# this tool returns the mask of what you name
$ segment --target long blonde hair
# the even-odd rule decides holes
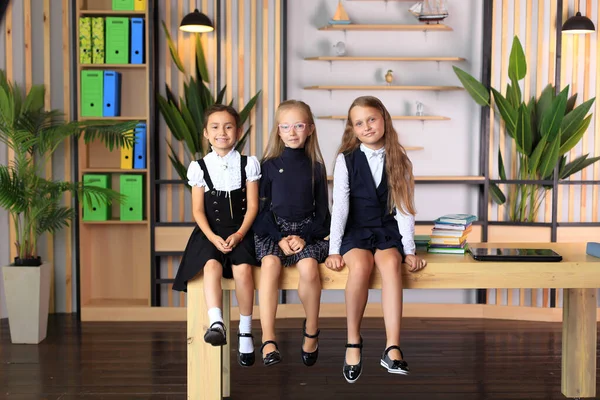
[[[388,187],[388,206],[391,211],[395,205],[402,213],[416,215],[416,209],[414,203],[414,179],[412,163],[408,157],[404,148],[399,142],[398,134],[394,128],[390,114],[382,103],[378,98],[371,96],[363,96],[355,99],[349,109],[341,145],[338,150],[338,154],[351,152],[357,149],[361,143],[355,135],[350,113],[355,106],[375,108],[380,112],[384,120],[384,142],[386,158],[386,171]]]
[[[322,165],[321,171],[325,177],[324,162],[317,138],[317,132],[312,112],[309,106],[304,102],[297,100],[286,100],[279,105],[275,114],[275,122],[271,132],[265,153],[262,160],[263,161],[280,157],[284,150],[285,146],[283,141],[279,135],[279,129],[278,125],[280,122],[281,114],[286,111],[293,108],[299,108],[305,115],[307,125],[306,129],[313,128],[312,134],[308,136],[305,142],[304,148],[306,155],[310,158],[313,171],[313,179],[315,164],[318,163]]]

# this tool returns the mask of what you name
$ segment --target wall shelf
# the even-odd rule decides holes
[[[481,176],[415,176],[415,182],[425,182],[423,183],[432,182],[441,183],[445,182],[452,183],[474,183],[476,184],[485,182],[485,177]],[[334,176],[327,176],[328,181],[332,181]],[[404,148],[408,150],[410,148],[406,147]]]
[[[82,224],[89,225],[145,225],[149,224],[147,220],[139,221],[132,221],[112,220],[109,220],[105,221],[82,221]]]
[[[450,117],[440,116],[392,116],[391,118],[394,120],[410,120],[429,121],[433,121],[450,120]],[[316,117],[317,119],[334,120],[346,120],[348,116],[342,115],[336,115],[332,116],[320,116]]]
[[[81,170],[83,174],[88,173],[133,173],[138,174],[142,173],[146,173],[149,171],[146,169],[132,169],[110,168],[82,168]]]
[[[78,16],[138,16],[142,17],[146,15],[146,11],[127,10],[123,11],[119,10],[79,10]]]
[[[146,68],[147,65],[145,63],[143,64],[80,64],[81,69],[119,69],[123,68],[134,69],[141,69]]]
[[[464,90],[464,88],[457,86],[402,86],[392,85],[390,86],[386,85],[317,85],[313,86],[304,87],[305,90],[390,90],[423,91],[441,91]]]
[[[400,57],[396,56],[392,57],[378,56],[319,56],[315,57],[306,57],[305,60],[310,61],[396,61],[419,62],[442,62],[465,61],[465,58],[459,57]]]
[[[443,24],[422,24],[424,25],[416,24],[406,24],[402,25],[394,24],[354,24],[345,24],[327,25],[317,29],[324,31],[452,31],[452,28]]]
[[[79,116],[78,120],[81,121],[105,120],[124,121],[145,121],[147,118],[144,116],[124,116],[102,117],[87,117]]]

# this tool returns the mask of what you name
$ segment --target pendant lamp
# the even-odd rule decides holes
[[[595,32],[595,27],[593,22],[589,18],[582,16],[580,11],[578,11],[575,16],[573,16],[566,20],[562,27],[562,34],[586,34]]]
[[[214,27],[210,19],[204,14],[195,9],[194,12],[187,14],[181,21],[179,29],[186,32],[202,33],[206,32],[210,32],[214,30]]]

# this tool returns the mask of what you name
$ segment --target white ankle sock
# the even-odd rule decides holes
[[[254,349],[253,341],[251,337],[239,337],[239,351],[242,353],[253,353]],[[240,333],[251,333],[252,319],[252,315],[247,316],[243,315],[240,315],[239,330]]]
[[[211,325],[216,322],[223,322],[221,309],[217,307],[213,307],[208,310],[209,321],[209,325]],[[217,328],[223,328],[219,325],[218,325],[214,327]]]

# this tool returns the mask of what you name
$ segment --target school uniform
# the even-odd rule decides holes
[[[212,231],[225,240],[231,235],[239,230],[243,222],[247,208],[246,191],[246,182],[260,180],[260,165],[256,157],[243,156],[233,148],[230,153],[221,158],[214,150],[201,159],[190,163],[187,173],[188,182],[190,186],[204,187],[204,204],[206,216]],[[235,246],[231,252],[225,254],[220,251],[209,241],[197,224],[190,237],[184,252],[173,286],[174,290],[187,291],[187,282],[200,272],[204,267],[207,261],[214,259],[223,265],[223,277],[233,279],[232,265],[246,264],[257,265],[255,254],[253,235],[251,231],[247,233],[239,244]]]
[[[280,258],[283,266],[290,266],[305,258],[313,258],[320,263],[327,257],[329,245],[325,239],[329,234],[331,216],[329,210],[327,184],[324,165],[317,163],[313,166],[311,160],[306,154],[304,148],[294,149],[286,147],[280,157],[265,161],[261,167],[262,176],[259,190],[261,202],[260,210],[253,226],[255,236],[256,256],[259,261],[267,255],[274,255]],[[286,256],[277,243],[287,235],[296,235],[302,238],[306,243],[305,247],[297,254]]]
[[[336,160],[334,178],[332,221],[329,254],[338,254],[342,255],[355,248],[369,250],[373,252],[377,249],[397,248],[403,257],[409,254],[415,254],[414,231],[414,216],[404,214],[395,207],[390,214],[388,203],[388,192],[387,175],[385,171],[385,148],[373,150],[361,144],[357,149],[346,154],[339,154]]]

